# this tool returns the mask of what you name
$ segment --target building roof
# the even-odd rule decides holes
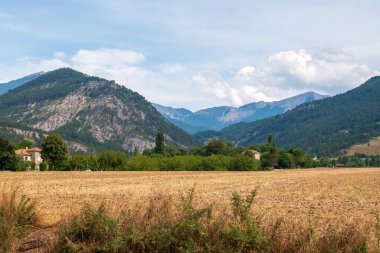
[[[28,151],[28,149],[20,149],[15,151],[16,155],[31,156],[31,155]]]
[[[34,148],[28,149],[26,149],[30,151],[28,152],[41,152],[42,150],[42,149],[35,147]]]
[[[260,155],[261,153],[255,150],[251,149],[246,149],[248,150],[244,150],[241,154],[244,156],[250,156],[252,157],[257,154]]]
[[[38,148],[34,147],[36,148],[27,149],[29,148],[21,149],[15,151],[16,155],[31,156],[31,153],[34,152],[41,152],[42,150]]]
[[[253,149],[249,149],[244,151],[245,152],[249,152],[255,154],[261,154],[261,153]]]

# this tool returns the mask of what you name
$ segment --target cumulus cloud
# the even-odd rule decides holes
[[[368,66],[354,62],[345,55],[339,54],[323,54],[318,57],[315,57],[303,50],[297,51],[287,51],[278,53],[269,57],[268,63],[264,66],[265,71],[270,75],[274,77],[281,77],[285,79],[285,81],[292,81],[293,88],[301,88],[307,86],[311,88],[314,87],[331,91],[334,89],[340,90],[338,89],[345,87],[352,87],[364,81],[378,72],[370,70]]]
[[[253,102],[278,100],[304,92],[312,90],[325,94],[334,94],[348,90],[362,83],[370,77],[380,73],[371,69],[366,65],[357,63],[351,55],[339,50],[327,50],[312,54],[305,50],[292,50],[280,52],[272,55],[261,65],[254,66],[250,65],[242,67],[233,72],[229,71],[223,74],[217,70],[193,69],[178,63],[155,65],[149,67],[145,66],[146,59],[143,53],[130,50],[112,49],[103,49],[93,50],[79,50],[70,56],[63,52],[56,52],[51,59],[38,59],[26,57],[18,60],[17,66],[6,67],[2,67],[5,73],[11,73],[17,69],[24,69],[21,75],[19,71],[17,77],[39,71],[47,71],[63,67],[70,67],[88,74],[113,80],[134,90],[145,96],[150,101],[166,105],[196,109],[212,106],[223,105],[239,106]]]
[[[193,77],[194,81],[203,92],[213,95],[228,104],[238,106],[255,101],[265,101],[278,100],[312,90],[318,92],[331,95],[345,91],[355,87],[364,82],[371,77],[380,73],[375,70],[371,70],[367,65],[356,63],[353,57],[340,50],[327,50],[314,55],[302,49],[298,51],[293,50],[280,52],[270,56],[266,62],[256,67],[252,66],[247,66],[243,67],[230,77],[226,78],[217,78],[213,75],[197,76]]]
[[[144,54],[129,50],[111,49],[99,49],[97,50],[79,50],[71,59],[73,64],[82,66],[83,65],[111,66],[130,64],[137,64],[143,62],[145,59]]]

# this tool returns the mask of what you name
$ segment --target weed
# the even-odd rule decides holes
[[[118,221],[107,216],[105,212],[105,208],[103,204],[97,208],[92,208],[89,206],[85,207],[80,215],[73,217],[70,223],[63,225],[60,229],[58,241],[60,252],[119,252],[123,244],[123,237],[119,234]]]
[[[27,233],[30,227],[36,223],[37,217],[35,210],[35,203],[31,199],[24,195],[20,193],[19,189],[14,187],[8,188],[5,184],[3,187],[3,191],[0,197],[0,252],[7,252],[13,247],[14,241],[18,238],[24,237]]]

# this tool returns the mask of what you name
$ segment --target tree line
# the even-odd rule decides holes
[[[308,168],[318,166],[318,163],[302,150],[295,148],[284,150],[276,146],[275,138],[270,134],[267,143],[263,144],[256,144],[249,147],[242,147],[236,148],[232,142],[226,142],[216,139],[210,141],[204,145],[187,149],[178,149],[165,144],[165,137],[162,132],[158,132],[156,136],[155,145],[153,149],[145,149],[140,154],[137,150],[128,153],[119,151],[106,150],[96,154],[77,154],[70,157],[69,150],[62,136],[58,134],[51,134],[44,138],[41,143],[42,149],[42,157],[44,161],[40,166],[40,170],[154,170],[158,171],[173,170],[185,170],[194,171],[198,170],[221,171],[248,171],[263,170],[277,168],[281,169],[294,168]],[[32,169],[34,165],[30,162],[24,161],[16,156],[14,150],[27,147],[31,148],[36,145],[30,140],[24,140],[19,143],[12,144],[5,140],[0,140],[0,168],[8,170],[23,170]],[[260,152],[261,156],[259,160],[254,158],[248,151],[254,150]]]

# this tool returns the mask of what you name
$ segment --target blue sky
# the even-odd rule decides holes
[[[214,1],[175,1],[67,0],[63,1],[53,0],[0,0],[0,82],[8,81],[34,72],[51,70],[61,67],[70,67],[86,73],[114,80],[140,93],[153,102],[176,107],[185,107],[193,110],[218,105],[239,105],[262,100],[276,100],[311,90],[326,94],[336,94],[357,86],[370,77],[380,73],[380,35],[377,31],[380,24],[378,16],[380,5],[378,0],[348,1],[270,1],[228,1],[224,0]]]

